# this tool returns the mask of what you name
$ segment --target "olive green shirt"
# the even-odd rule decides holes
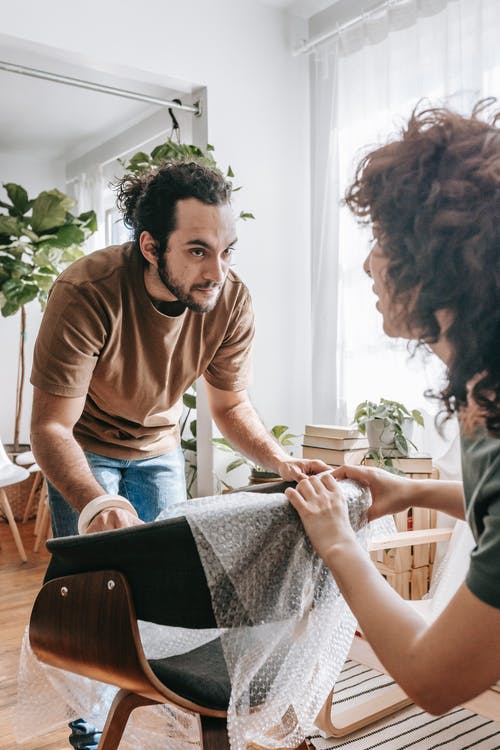
[[[500,609],[500,440],[489,437],[483,430],[473,438],[462,437],[462,464],[467,520],[472,530],[476,543],[471,555],[470,567],[466,577],[466,583],[470,591],[485,603]]]

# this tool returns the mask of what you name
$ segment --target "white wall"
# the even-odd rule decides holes
[[[0,337],[2,349],[2,362],[0,368],[0,436],[4,442],[12,442],[15,418],[15,399],[17,372],[17,356],[19,344],[20,313],[6,318],[0,316]],[[19,154],[8,154],[0,152],[0,183],[14,182],[20,184],[27,189],[30,198],[35,197],[42,190],[56,188],[64,190],[65,179],[64,174],[64,165],[60,162],[48,162],[32,158],[26,158]],[[27,306],[27,336],[25,341],[26,359],[26,368],[28,376],[31,368],[32,350],[41,317],[41,312],[38,302],[34,301]],[[29,434],[29,420],[32,391],[27,375],[23,402],[24,404],[20,438],[22,442],[27,442]],[[2,189],[0,199],[3,200],[7,197]]]
[[[2,33],[91,56],[112,65],[124,65],[162,75],[208,86],[209,141],[216,146],[217,161],[222,165],[231,164],[243,189],[238,195],[242,208],[253,212],[258,220],[239,225],[241,251],[237,269],[251,289],[257,319],[252,396],[258,411],[268,425],[285,422],[299,433],[310,416],[309,335],[309,151],[307,59],[292,56],[289,21],[285,13],[248,0],[185,0],[181,3],[158,0],[144,0],[139,6],[130,0],[87,1],[84,12],[77,12],[63,0],[27,0],[21,5],[7,5],[2,12]]]

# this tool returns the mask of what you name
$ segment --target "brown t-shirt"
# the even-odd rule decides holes
[[[52,288],[35,346],[31,382],[36,387],[51,394],[66,397],[87,396],[83,413],[74,429],[74,435],[84,449],[111,457],[129,459],[152,457],[171,451],[179,444],[179,421],[182,411],[182,395],[201,373],[215,388],[234,391],[245,389],[249,385],[251,344],[254,331],[252,307],[248,290],[235,273],[229,272],[216,305],[211,312],[200,314],[187,309],[176,317],[169,317],[156,309],[145,289],[142,260],[131,243],[97,251],[75,262],[60,275]]]

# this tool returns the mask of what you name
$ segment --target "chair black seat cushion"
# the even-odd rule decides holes
[[[220,639],[217,639],[187,653],[167,658],[149,660],[150,667],[160,681],[177,694],[197,704],[207,708],[226,711],[229,704],[231,688],[230,680],[227,670]]]

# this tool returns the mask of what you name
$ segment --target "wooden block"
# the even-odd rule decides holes
[[[410,571],[404,571],[406,572],[394,573],[386,573],[384,576],[391,587],[404,599],[410,599]]]
[[[407,531],[409,527],[408,524],[408,511],[406,510],[393,515],[394,521],[397,531]]]
[[[430,560],[430,544],[424,544],[413,547],[413,568],[419,568],[428,565]],[[430,515],[430,510],[425,508],[413,508],[413,530],[425,529],[429,529],[431,520]]]
[[[381,551],[383,554],[382,561],[385,566],[393,572],[398,573],[409,570],[412,566],[412,557],[411,548],[409,547],[400,547]]]
[[[411,571],[410,583],[411,597],[412,600],[419,600],[428,592],[429,582],[429,566],[417,568]]]

